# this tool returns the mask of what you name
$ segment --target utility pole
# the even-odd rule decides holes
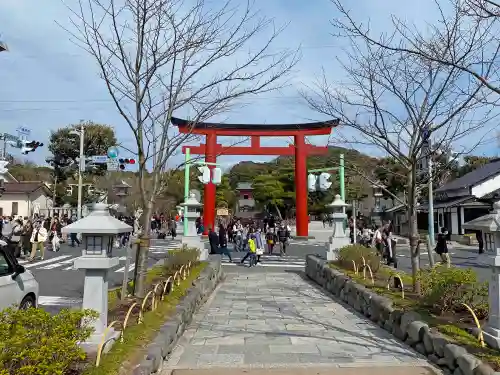
[[[353,200],[352,203],[352,209],[353,227],[353,243],[356,244],[356,223],[356,202],[357,204],[356,200]]]
[[[428,159],[428,174],[429,178],[428,185],[428,231],[431,248],[434,246],[435,231],[434,224],[434,215],[433,198],[434,200],[433,193],[433,158],[431,153]]]
[[[78,192],[77,215],[77,220],[81,219],[82,215],[82,201],[83,179],[83,173],[86,168],[86,161],[84,149],[84,125],[83,120],[81,120],[79,130],[74,130],[70,132],[70,134],[79,136],[79,157],[78,180]]]
[[[78,198],[77,215],[78,221],[82,216],[82,201],[83,179],[83,173],[85,170],[85,164],[86,162],[84,152],[84,127],[82,122],[80,128],[80,145],[79,156],[80,160],[79,161],[80,165],[79,165],[78,188]]]

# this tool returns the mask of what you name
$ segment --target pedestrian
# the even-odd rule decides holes
[[[23,228],[22,221],[23,220],[18,219],[13,222],[14,223],[12,227],[12,232],[9,238],[10,244],[12,251],[13,252],[15,257],[18,258],[21,256],[21,236]]]
[[[176,220],[172,219],[170,222],[170,227],[171,225],[170,231],[172,240],[174,240],[175,239],[177,235],[177,231],[176,230],[177,224]]]
[[[274,244],[275,246],[276,240],[276,236],[273,228],[269,227],[268,228],[266,235],[266,240],[268,248],[268,254],[271,255],[273,254]]]
[[[449,268],[451,265],[451,261],[449,256],[448,249],[447,237],[448,233],[447,229],[443,227],[438,235],[435,250],[437,254],[441,257],[442,264],[447,264],[445,265]]]
[[[248,257],[249,259],[249,267],[251,267],[256,264],[256,248],[255,237],[253,233],[252,233],[250,228],[250,231],[248,235],[247,248],[247,253],[243,258],[241,261],[241,264],[244,264],[244,262]]]
[[[31,220],[26,220],[21,235],[21,243],[22,255],[26,258],[27,256],[28,258],[31,251],[31,241],[30,243],[32,233],[33,231],[33,225]]]
[[[230,261],[231,262],[232,262],[232,258],[230,253],[228,249],[228,238],[226,233],[226,229],[225,229],[223,224],[221,223],[219,226],[218,241],[221,255],[227,255]]]
[[[286,251],[288,242],[290,235],[290,233],[286,228],[284,223],[281,223],[280,227],[278,230],[277,235],[279,243],[280,249],[280,256],[282,256],[286,255]]]
[[[476,239],[478,243],[478,248],[479,246],[478,252],[479,254],[483,254],[484,252],[484,243],[482,233],[483,232],[479,230],[475,233],[476,235]]]
[[[59,251],[60,247],[61,229],[62,229],[61,224],[59,221],[58,217],[54,217],[51,224],[50,229],[50,233],[49,240],[52,246],[52,251],[56,252]]]
[[[262,237],[261,228],[259,227],[256,232],[255,234],[256,250],[256,262],[257,264],[261,262],[261,255],[263,255],[264,249],[264,245]]]
[[[30,241],[32,244],[32,248],[29,260],[33,262],[38,251],[40,251],[41,256],[40,257],[42,261],[44,258],[45,248],[44,244],[48,237],[48,233],[45,227],[43,226],[41,220],[37,221],[33,230],[32,235]]]
[[[210,254],[217,254],[218,250],[219,242],[219,238],[211,226],[209,226],[209,231],[208,236],[210,247]]]

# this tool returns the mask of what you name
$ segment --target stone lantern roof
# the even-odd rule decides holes
[[[349,206],[349,205],[344,202],[339,194],[336,194],[333,202],[327,205],[327,207],[334,208],[341,208]]]
[[[463,224],[463,228],[473,230],[477,230],[489,232],[493,232],[500,231],[500,202],[495,202],[493,206],[493,212],[489,214],[482,216]]]
[[[91,213],[87,216],[61,229],[63,233],[99,234],[116,234],[132,232],[133,228],[130,226],[110,215],[108,205],[101,203],[96,203],[91,206]]]
[[[194,193],[190,193],[189,197],[185,202],[180,204],[180,206],[185,207],[200,207],[203,205],[196,199],[196,195]]]

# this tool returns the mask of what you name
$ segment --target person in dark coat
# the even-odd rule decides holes
[[[231,262],[232,262],[232,258],[230,253],[228,249],[228,237],[226,231],[222,223],[219,226],[218,241],[221,255],[227,255],[230,261]]]
[[[208,236],[210,247],[210,253],[213,254],[217,254],[218,252],[219,241],[219,237],[212,227],[209,227],[209,231]]]
[[[442,228],[440,233],[438,234],[435,251],[441,258],[441,263],[445,265],[449,268],[451,264],[450,258],[448,252],[447,238],[448,232],[446,228]]]

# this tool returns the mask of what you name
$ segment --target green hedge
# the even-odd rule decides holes
[[[380,265],[380,258],[375,250],[358,244],[354,244],[343,247],[339,250],[339,254],[338,259],[341,266],[347,269],[352,269],[353,267],[352,261],[354,261],[359,270],[362,264],[363,266],[363,259],[365,260],[366,264],[368,264],[374,273],[379,271]]]
[[[86,355],[77,343],[87,340],[92,333],[92,329],[80,322],[97,318],[97,313],[91,311],[71,310],[62,310],[58,315],[52,315],[41,309],[32,308],[25,310],[11,308],[3,310],[0,314],[0,375],[60,375],[67,374],[79,364],[85,360]]]

